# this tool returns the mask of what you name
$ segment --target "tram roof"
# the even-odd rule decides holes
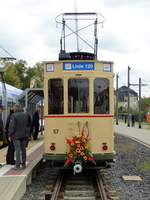
[[[52,61],[45,61],[42,63],[46,64],[51,63],[55,63],[68,62],[96,62],[97,63],[98,62],[106,64],[108,63],[113,64],[115,63],[113,61],[103,60],[54,60]]]

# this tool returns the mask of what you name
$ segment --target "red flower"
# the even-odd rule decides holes
[[[74,141],[71,141],[70,145],[73,147],[75,145]]]
[[[67,139],[67,144],[69,144],[70,145],[72,141],[71,139]]]
[[[72,160],[70,159],[68,159],[64,162],[66,163],[64,164],[69,166],[72,162]]]
[[[93,161],[93,157],[89,156],[88,156],[87,160],[89,161]]]
[[[74,144],[75,144],[73,139],[67,139],[67,144],[71,145],[69,146],[74,146]]]
[[[93,157],[92,156],[88,156],[87,160],[93,162],[95,164],[97,163],[95,162]]]

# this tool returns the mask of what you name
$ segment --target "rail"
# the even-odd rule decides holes
[[[98,187],[99,195],[101,199],[102,200],[108,200],[105,190],[103,180],[102,182],[102,178],[99,172],[97,171],[99,170],[96,170],[95,175],[97,186]]]
[[[60,192],[64,177],[64,173],[61,171],[60,171],[57,178],[53,193],[52,192],[51,200],[57,200],[59,196]]]
[[[74,176],[73,174],[71,175],[70,173],[66,173],[62,170],[60,170],[58,175],[57,178],[53,191],[49,197],[49,199],[47,195],[47,199],[45,196],[45,200],[57,200],[60,198],[60,194],[63,193],[63,196],[64,194],[66,199],[66,197],[70,198],[82,196],[82,198],[85,194],[85,198],[87,198],[87,194],[90,193],[88,197],[89,198],[93,199],[108,200],[104,184],[103,179],[101,176],[99,171],[97,170],[93,172],[95,173],[90,173],[91,175],[87,177],[88,176],[84,174],[83,177],[85,177],[85,179],[83,178],[82,180],[82,176]],[[96,181],[92,181],[95,186],[94,188],[95,188],[94,190],[89,186],[90,184],[89,179],[90,176],[93,180],[97,180]],[[82,189],[83,185],[83,180],[85,180],[84,185],[86,185],[84,190]],[[67,183],[68,181],[66,183],[66,180],[69,180],[69,183]],[[68,187],[69,185],[70,189],[68,189]],[[96,194],[94,191],[97,191]],[[81,184],[80,186],[80,182],[81,180]],[[65,179],[65,184],[64,182]],[[62,189],[63,187],[63,191]],[[74,187],[75,186],[77,187]]]

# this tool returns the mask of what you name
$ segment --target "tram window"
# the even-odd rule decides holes
[[[109,80],[105,78],[96,78],[94,81],[94,114],[105,114],[109,113]]]
[[[88,113],[89,111],[89,80],[87,79],[79,79],[81,78],[75,79],[69,79],[68,84],[68,112],[71,113]]]
[[[63,114],[64,112],[64,100],[63,102],[64,97],[63,92],[64,94],[63,80],[61,79],[49,79],[48,82],[48,114]]]

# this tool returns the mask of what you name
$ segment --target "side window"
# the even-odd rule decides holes
[[[68,113],[88,113],[89,111],[89,80],[87,78],[83,79],[77,79],[73,78],[75,79],[69,79],[68,84]]]
[[[109,80],[105,78],[96,78],[94,81],[94,114],[105,114],[109,113]]]
[[[61,79],[49,79],[48,82],[48,114],[63,114],[64,112],[64,91],[63,80]]]

